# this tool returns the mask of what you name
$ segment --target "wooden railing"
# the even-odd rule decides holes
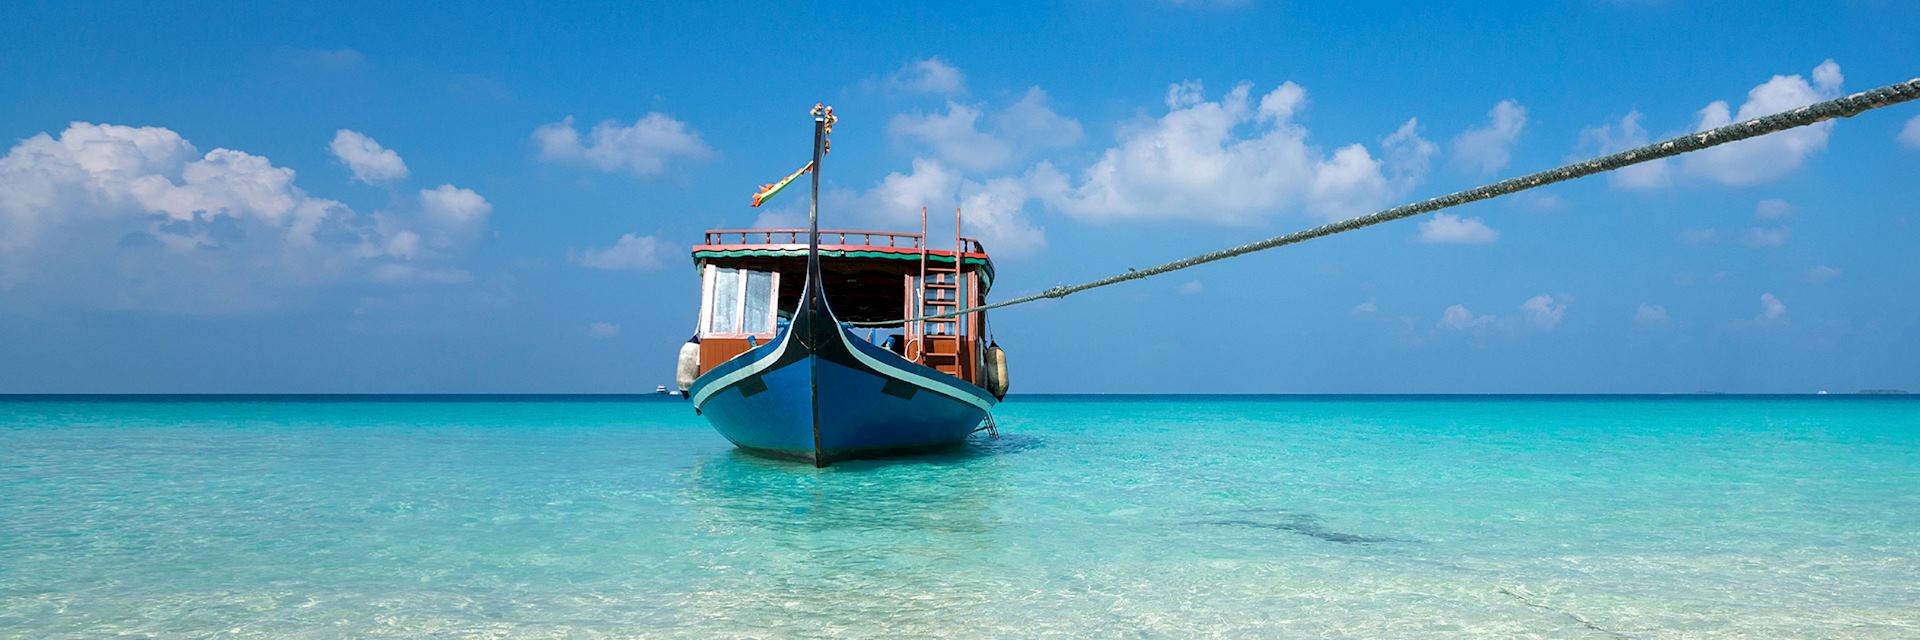
[[[833,230],[821,229],[820,242],[824,245],[849,245],[882,246],[894,248],[921,249],[923,237],[919,234],[858,230]],[[709,230],[704,233],[703,245],[740,244],[806,244],[808,229],[753,229],[749,230]],[[985,253],[984,246],[975,238],[961,238],[968,253]]]

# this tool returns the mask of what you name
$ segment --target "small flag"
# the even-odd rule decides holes
[[[792,183],[797,178],[811,170],[813,166],[811,161],[796,172],[775,183],[764,185],[752,197],[752,207],[758,207]]]
[[[811,161],[800,169],[782,180],[772,184],[762,185],[759,191],[753,195],[751,207],[758,207],[792,183],[794,180],[812,170],[814,166]],[[824,137],[831,135],[834,126],[837,122],[837,117],[833,112],[833,108],[817,102],[815,106],[811,111],[811,115],[824,119],[822,143],[822,153],[830,152],[830,139]]]

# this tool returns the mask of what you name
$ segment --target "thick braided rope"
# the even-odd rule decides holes
[[[847,323],[854,326],[898,326],[908,322],[949,317],[1062,297],[1083,291],[1150,277],[1220,260],[1310,240],[1453,207],[1781,131],[1815,124],[1835,118],[1851,117],[1862,112],[1920,99],[1920,77],[1915,79],[1763,117],[1677,137],[1628,150],[1376,212],[1143,269],[1131,269],[1127,272],[1076,285],[1054,287],[1036,294],[965,309],[904,320]]]

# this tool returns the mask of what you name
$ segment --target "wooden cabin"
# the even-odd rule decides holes
[[[901,325],[897,321],[978,306],[992,285],[995,268],[980,241],[960,236],[954,248],[937,250],[927,246],[924,224],[921,234],[847,230],[821,230],[819,239],[824,293],[834,312],[843,323],[896,321],[888,326],[851,328],[854,335],[882,346],[907,359],[985,387],[982,369],[984,312]],[[807,229],[710,230],[691,252],[701,279],[701,302],[697,324],[698,376],[757,345],[771,341],[798,305],[805,277],[808,236]]]

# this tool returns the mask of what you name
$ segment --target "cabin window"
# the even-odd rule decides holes
[[[775,297],[777,290],[777,274],[773,272],[709,265],[707,273],[707,306],[705,334],[773,334],[775,322]]]

